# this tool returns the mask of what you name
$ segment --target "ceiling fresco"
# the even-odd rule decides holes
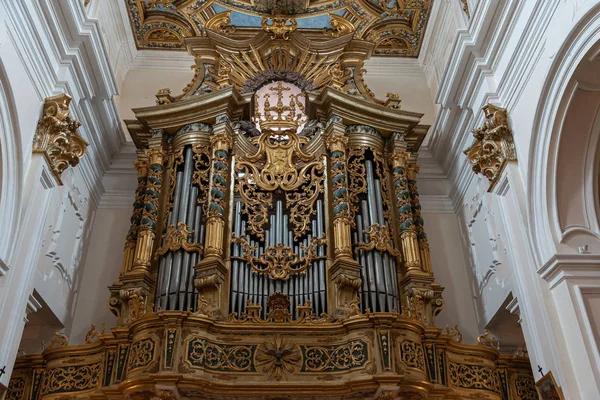
[[[138,49],[158,49],[185,50],[184,38],[204,36],[211,25],[209,21],[221,21],[220,30],[230,37],[242,40],[252,36],[260,29],[264,19],[274,15],[280,15],[295,19],[298,30],[303,30],[306,36],[316,41],[335,35],[341,26],[347,26],[356,39],[363,39],[375,43],[374,55],[383,56],[412,57],[418,56],[427,21],[433,0],[169,0],[125,0],[127,5],[129,16]]]

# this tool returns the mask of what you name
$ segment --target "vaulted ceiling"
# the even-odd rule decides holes
[[[138,49],[164,49],[185,50],[184,38],[206,35],[206,29],[217,29],[233,38],[243,39],[253,35],[261,26],[266,17],[276,14],[295,19],[298,29],[316,40],[325,36],[339,36],[354,31],[354,37],[375,43],[374,55],[402,57],[414,57],[418,56],[433,0],[168,0],[125,0]]]

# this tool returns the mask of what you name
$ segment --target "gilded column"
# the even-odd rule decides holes
[[[400,235],[404,257],[404,260],[407,271],[420,271],[419,249],[416,232],[413,220],[413,214],[407,174],[407,163],[410,153],[403,151],[395,151],[393,155],[393,166],[394,186],[398,215],[398,219],[400,226]]]
[[[333,206],[334,249],[335,258],[352,256],[351,245],[351,217],[350,213],[347,172],[345,148],[348,140],[342,133],[334,131],[328,138],[327,143],[330,151],[331,169],[331,175]]]
[[[212,176],[209,196],[207,226],[205,245],[205,253],[206,257],[215,256],[220,258],[223,254],[223,240],[225,221],[225,209],[227,189],[227,181],[229,165],[229,152],[232,146],[232,140],[230,135],[226,133],[219,133],[211,138],[211,143],[213,148],[212,167]]]
[[[350,208],[350,202],[348,190],[348,178],[346,150],[347,138],[345,134],[345,127],[335,118],[328,129],[327,143],[331,167],[331,185],[333,204],[333,227],[334,261],[331,268],[331,278],[337,287],[334,300],[335,314],[341,317],[349,315],[352,311],[352,304],[358,297],[358,290],[361,285],[360,266],[352,257],[351,229],[352,219]]]
[[[410,195],[413,221],[418,243],[421,266],[424,272],[432,273],[431,265],[430,250],[426,234],[424,230],[424,221],[421,215],[421,207],[420,203],[416,176],[419,171],[419,165],[413,163],[408,165],[407,170],[408,184]]]
[[[224,283],[228,282],[228,272],[223,259],[224,253],[224,240],[226,209],[229,195],[228,184],[228,178],[230,171],[230,151],[233,145],[231,127],[226,117],[217,118],[217,123],[213,128],[214,134],[211,138],[212,152],[211,173],[204,250],[205,248],[205,257],[195,267],[195,274],[194,285],[198,292],[197,313],[211,317],[215,317],[221,314],[226,314],[226,296],[223,291]]]
[[[121,274],[124,274],[130,271],[133,267],[135,251],[140,224],[144,208],[144,198],[146,186],[146,182],[148,173],[148,165],[146,160],[141,160],[134,163],[137,173],[137,177],[138,185],[135,194],[135,200],[133,206],[133,213],[130,220],[131,225],[126,238]]]
[[[151,149],[146,151],[149,168],[145,187],[144,206],[140,222],[133,265],[133,270],[140,272],[149,272],[150,265],[159,211],[159,202],[163,171],[164,153],[162,149]]]

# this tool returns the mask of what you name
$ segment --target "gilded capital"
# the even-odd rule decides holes
[[[480,173],[490,180],[490,185],[487,191],[491,191],[496,183],[507,162],[516,161],[516,150],[511,130],[508,123],[508,118],[506,109],[489,104],[482,108],[485,114],[485,121],[482,126],[473,130],[474,142],[470,147],[463,151],[466,154],[474,172],[478,174]]]
[[[148,174],[148,163],[145,161],[134,161],[134,165],[137,171],[138,175],[138,179],[143,178],[145,178]]]
[[[84,154],[89,143],[81,137],[77,131],[81,125],[81,121],[73,120],[70,116],[69,105],[71,101],[71,97],[64,93],[59,95],[46,98],[45,100],[42,117],[38,123],[33,144],[33,153],[43,154],[57,180],[62,183],[60,178],[63,171],[69,166],[73,166],[77,165]]]
[[[326,143],[328,147],[331,152],[339,151],[344,152],[346,146],[348,142],[348,138],[341,132],[335,130],[326,138]]]
[[[151,165],[160,165],[162,166],[164,161],[165,155],[163,150],[159,149],[150,149],[146,151],[146,152],[148,159],[148,164]]]
[[[417,174],[419,173],[420,167],[418,164],[409,164],[407,167],[407,176],[408,180],[413,181],[417,180],[416,179]]]
[[[410,153],[405,151],[395,151],[392,156],[393,169],[394,168],[405,168],[408,160],[410,156]]]
[[[211,142],[214,151],[229,151],[233,146],[233,141],[230,135],[226,133],[220,133],[211,137]]]

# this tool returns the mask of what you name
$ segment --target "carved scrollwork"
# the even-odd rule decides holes
[[[477,174],[481,173],[491,182],[488,191],[492,189],[499,177],[507,162],[516,161],[516,150],[511,130],[508,125],[507,110],[487,103],[483,108],[485,115],[485,121],[482,127],[473,130],[473,135],[476,139],[471,146],[462,152],[466,154],[474,172]]]
[[[351,370],[364,367],[369,360],[368,343],[361,339],[355,339],[339,345],[331,346],[301,346],[303,362],[300,372],[331,372]]]
[[[52,338],[47,347],[43,346],[43,350],[51,349],[55,348],[64,347],[68,346],[69,341],[68,337],[64,334],[57,332],[55,332],[55,336]]]
[[[376,249],[380,252],[386,251],[393,256],[400,256],[401,253],[390,245],[392,240],[392,236],[388,226],[386,225],[381,226],[378,224],[372,224],[368,230],[363,230],[363,233],[369,236],[369,243],[357,243],[355,247],[355,253],[361,250],[369,251],[370,250]]]
[[[271,39],[280,39],[287,40],[289,39],[289,35],[297,29],[297,22],[295,18],[279,16],[270,17],[263,17],[261,24],[262,27],[265,32],[271,33]]]
[[[319,160],[313,161],[306,164],[298,170],[294,164],[295,159],[302,162],[307,162],[313,158],[313,154],[307,154],[301,149],[301,145],[306,143],[309,139],[297,135],[295,131],[291,130],[280,133],[266,130],[258,137],[251,140],[259,146],[256,153],[251,155],[247,154],[245,158],[239,157],[236,162],[237,183],[235,189],[243,200],[242,212],[248,216],[248,223],[247,228],[250,233],[264,240],[264,225],[268,223],[268,209],[272,208],[272,192],[278,189],[286,191],[286,201],[290,209],[290,222],[293,227],[295,239],[298,239],[310,231],[310,218],[315,212],[313,207],[316,200],[323,191],[323,163]],[[256,163],[263,160],[264,164],[260,170]]]
[[[366,148],[362,147],[351,147],[348,152],[348,164],[347,166],[349,183],[348,183],[350,206],[354,213],[358,211],[359,194],[363,193],[367,193],[367,188],[366,173],[364,161]]]
[[[182,249],[187,252],[196,252],[202,255],[203,247],[200,243],[192,243],[188,242],[188,238],[194,231],[188,231],[188,226],[183,222],[178,222],[177,229],[173,223],[168,227],[166,235],[164,239],[164,244],[156,252],[155,259],[158,259],[169,251],[174,252],[180,249]]]
[[[497,393],[501,392],[499,379],[497,371],[492,368],[485,366],[455,363],[451,361],[448,365],[448,374],[451,386],[469,389],[482,389],[491,391]]]
[[[297,240],[311,231],[310,224],[311,220],[311,216],[315,214],[314,205],[319,196],[323,191],[323,164],[314,164],[310,171],[310,180],[305,183],[298,191],[286,194],[286,204],[290,207],[289,212],[290,223],[293,227],[294,239]]]
[[[256,372],[254,361],[257,346],[253,345],[231,345],[212,342],[203,338],[195,337],[187,343],[186,361],[193,367],[214,371],[227,372]]]
[[[43,376],[40,395],[43,397],[54,394],[79,392],[89,390],[98,387],[101,381],[102,371],[102,362],[92,364],[60,367],[47,369]]]
[[[500,343],[498,342],[494,342],[494,340],[490,337],[491,333],[486,329],[483,334],[479,335],[477,339],[477,341],[480,346],[484,346],[493,348],[497,350],[500,350]]]
[[[235,27],[231,25],[231,20],[230,16],[232,11],[230,10],[217,14],[211,18],[206,22],[205,29],[210,30],[226,35],[230,34],[236,31]]]
[[[59,95],[46,98],[44,104],[43,115],[38,123],[33,143],[33,152],[44,155],[53,173],[60,184],[63,184],[60,178],[63,171],[69,166],[76,166],[85,153],[88,143],[78,134],[77,129],[81,126],[81,122],[72,119],[70,115],[69,105],[71,101],[71,97],[64,93]]]
[[[348,34],[353,33],[355,30],[354,25],[349,21],[341,16],[334,14],[330,13],[329,15],[330,19],[330,23],[331,29],[324,28],[323,32],[326,36],[339,37]]]
[[[209,176],[210,172],[210,150],[208,146],[199,144],[194,144],[192,148],[194,154],[193,158],[194,164],[194,172],[192,176],[192,181],[198,188],[198,198],[197,203],[202,205],[204,216],[207,213],[209,188],[210,184]]]
[[[262,305],[254,304],[250,298],[246,302],[245,312],[238,317],[236,312],[231,313],[228,318],[228,322],[245,322],[266,323],[270,322],[281,323],[292,323],[296,324],[309,323],[321,324],[334,321],[335,320],[325,313],[318,316],[312,313],[312,301],[308,299],[304,305],[299,305],[295,308],[298,314],[298,319],[293,319],[289,309],[290,304],[288,296],[278,292],[270,296],[267,303],[270,311],[263,320],[260,315],[262,310]]]
[[[458,328],[458,324],[453,327],[447,325],[445,329],[445,333],[450,336],[459,343],[462,343],[463,337],[463,336],[459,329]]]
[[[242,258],[247,264],[251,266],[253,272],[262,275],[268,275],[269,279],[289,280],[292,275],[297,274],[305,274],[308,267],[312,265],[313,261],[317,260],[319,257],[316,253],[317,246],[326,244],[326,240],[325,236],[318,238],[314,236],[306,247],[302,243],[300,246],[305,255],[301,258],[293,252],[293,249],[288,246],[281,244],[267,247],[264,252],[258,257],[253,256],[258,245],[251,246],[245,237],[237,237],[232,234],[231,242],[240,244],[242,248],[243,254]]]

